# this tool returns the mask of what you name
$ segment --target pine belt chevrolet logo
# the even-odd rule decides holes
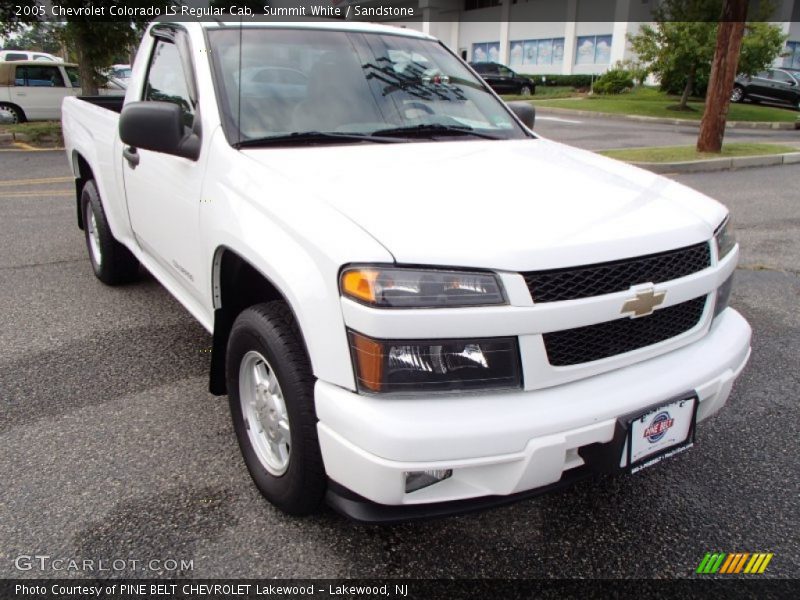
[[[762,574],[766,569],[773,556],[773,553],[712,553],[708,552],[696,569],[696,573],[701,574]]]
[[[639,291],[634,298],[628,300],[622,305],[621,314],[634,313],[629,316],[635,318],[646,316],[652,314],[655,308],[663,303],[667,292],[660,292],[656,293],[653,288],[647,290]]]

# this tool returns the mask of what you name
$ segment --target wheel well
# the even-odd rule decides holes
[[[21,116],[21,122],[27,122],[27,117],[23,108],[16,104],[11,102],[0,102],[0,106],[8,106],[18,111]]]
[[[90,180],[94,179],[93,173],[87,161],[78,152],[73,152],[73,170],[77,169],[78,173],[75,179],[76,206],[78,226],[80,230],[84,229],[83,217],[80,203],[82,190],[85,183]]]
[[[248,262],[232,251],[226,248],[219,248],[214,259],[212,281],[215,312],[209,389],[212,394],[221,395],[227,394],[225,372],[225,358],[228,337],[234,321],[239,314],[248,307],[264,302],[279,300],[288,303],[283,295],[275,285]]]

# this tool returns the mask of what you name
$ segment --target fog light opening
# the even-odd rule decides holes
[[[405,492],[410,493],[425,488],[442,481],[452,476],[452,469],[436,469],[434,470],[414,471],[405,473]]]

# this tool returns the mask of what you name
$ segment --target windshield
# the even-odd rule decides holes
[[[231,144],[300,136],[316,144],[323,138],[308,133],[351,134],[349,138],[329,136],[330,141],[353,140],[359,137],[388,135],[411,139],[429,138],[444,139],[522,139],[529,136],[515,121],[509,112],[461,62],[435,41],[393,35],[298,29],[248,28],[209,31],[217,89],[227,136]]]

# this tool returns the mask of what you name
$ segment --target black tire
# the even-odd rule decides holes
[[[255,305],[245,310],[236,318],[231,330],[226,353],[226,375],[232,421],[244,460],[252,479],[263,496],[274,505],[288,514],[300,516],[315,512],[321,504],[326,488],[326,478],[317,435],[317,420],[314,405],[314,379],[298,326],[288,306],[282,302],[277,301]],[[278,381],[288,415],[290,447],[288,466],[281,475],[273,475],[259,459],[248,432],[249,425],[243,413],[240,391],[240,368],[247,354],[257,352],[267,360]]]
[[[137,279],[139,263],[133,254],[123,245],[115,239],[108,224],[96,185],[93,179],[85,183],[81,193],[81,212],[83,220],[85,238],[87,249],[93,270],[97,278],[104,283],[111,286],[125,284]],[[93,247],[93,228],[97,235],[96,242],[99,249],[99,260]]]
[[[24,111],[20,108],[15,105],[7,103],[0,103],[0,114],[5,115],[10,118],[12,123],[22,123],[27,120]],[[1,119],[0,123],[2,123]]]

